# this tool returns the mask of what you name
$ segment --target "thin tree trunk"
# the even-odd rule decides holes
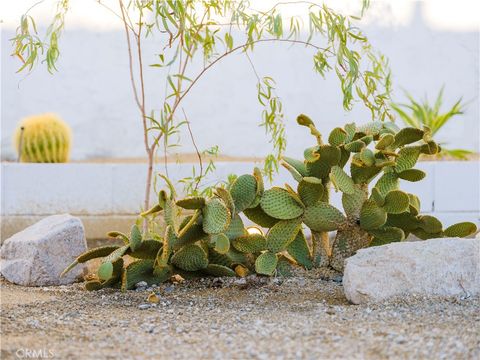
[[[332,254],[329,265],[334,269],[343,273],[345,259],[354,255],[359,249],[367,247],[372,240],[372,236],[355,223],[350,223],[345,224],[342,228],[338,229],[336,236],[333,242],[332,250]]]

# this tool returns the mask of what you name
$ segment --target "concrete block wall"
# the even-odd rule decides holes
[[[67,212],[80,217],[85,223],[88,238],[102,238],[106,232],[113,229],[127,231],[142,208],[146,170],[146,164],[92,164],[86,163],[54,164],[31,164],[1,163],[1,215],[2,219],[1,232],[2,240],[45,216]],[[420,162],[417,167],[427,172],[428,176],[419,183],[402,182],[401,189],[417,194],[421,198],[422,212],[434,215],[444,222],[446,226],[459,221],[471,221],[480,226],[480,162],[466,162],[445,161],[441,162]],[[228,174],[250,173],[256,164],[247,162],[219,162],[216,173],[207,179],[208,184],[228,178]],[[171,164],[168,172],[172,179],[177,180],[191,174],[192,164]],[[274,184],[294,183],[287,171],[282,170]],[[341,193],[332,192],[332,203],[341,208]],[[156,201],[153,193],[151,201]]]

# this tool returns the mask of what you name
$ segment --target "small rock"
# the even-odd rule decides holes
[[[135,286],[136,289],[142,288],[146,288],[148,286],[147,282],[143,281],[141,281],[135,284]]]
[[[155,303],[155,304],[159,302],[159,298],[158,297],[155,293],[152,293],[148,295],[147,301],[150,303]]]
[[[444,238],[424,241],[391,243],[391,244],[359,250],[356,254],[346,260],[343,284],[346,297],[352,302],[356,304],[381,301],[388,298],[402,295],[441,296],[464,296],[480,294],[480,275],[479,266],[480,240],[474,239]]]
[[[213,279],[211,286],[214,287],[222,287],[224,284],[224,282],[222,278],[217,278]]]
[[[235,286],[236,285],[242,286],[247,284],[247,282],[246,278],[239,278],[241,279],[236,279],[234,282]]]
[[[171,286],[166,287],[164,291],[167,293],[169,293],[173,292],[175,287],[173,285],[169,285]]]
[[[26,286],[42,286],[71,284],[81,277],[86,271],[86,265],[79,264],[64,276],[59,277],[63,270],[79,255],[87,250],[83,224],[79,219],[68,214],[61,214],[47,217],[33,225],[5,240],[0,252],[0,272],[7,280],[13,283]]]
[[[338,283],[342,283],[343,279],[343,276],[340,274],[336,275],[331,277],[331,281]]]
[[[284,281],[284,280],[278,277],[276,277],[272,279],[272,283],[276,285],[281,285]]]
[[[145,303],[138,305],[138,308],[141,310],[149,309],[151,306],[151,304]]]
[[[335,315],[336,313],[334,309],[332,308],[327,308],[325,312],[330,315]]]
[[[185,279],[180,275],[179,274],[175,274],[171,276],[170,281],[174,284],[178,284],[184,282]]]

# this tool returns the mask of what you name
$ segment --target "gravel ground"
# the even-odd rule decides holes
[[[35,351],[42,350],[44,357],[63,359],[255,359],[303,359],[360,358],[383,359],[387,358],[480,359],[480,298],[419,298],[399,299],[381,304],[351,305],[344,297],[341,284],[331,281],[319,280],[320,275],[312,272],[287,279],[250,277],[246,279],[206,279],[175,284],[163,284],[153,289],[159,300],[158,304],[147,303],[151,289],[122,292],[108,289],[95,292],[85,292],[81,284],[44,288],[25,288],[1,281],[1,359],[25,358],[26,350]]]

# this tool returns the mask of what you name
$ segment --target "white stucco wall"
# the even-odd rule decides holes
[[[113,229],[127,232],[141,210],[146,173],[146,164],[33,164],[1,163],[1,217],[0,242],[20,230],[46,216],[66,212],[80,217],[84,223],[88,238],[100,238]],[[417,167],[428,173],[426,180],[416,183],[402,182],[401,189],[416,194],[421,200],[421,213],[437,216],[446,227],[460,221],[471,221],[480,226],[480,181],[479,162],[445,162],[420,162]],[[218,162],[217,173],[210,175],[207,181],[216,182],[224,179],[231,173],[251,173],[255,164],[247,162]],[[177,180],[190,174],[191,164],[181,164],[170,168],[171,180]],[[295,184],[288,172],[282,168],[273,185]],[[342,210],[341,193],[331,192],[331,203]],[[156,196],[152,193],[152,203]]]
[[[144,157],[140,123],[131,92],[124,35],[121,30],[104,30],[69,28],[67,19],[67,29],[61,42],[61,58],[58,65],[59,72],[52,76],[42,67],[28,76],[14,73],[20,64],[10,56],[10,40],[15,30],[10,26],[3,26],[1,38],[1,141],[2,159],[14,159],[11,135],[19,119],[30,114],[54,111],[62,115],[72,127],[74,135],[72,159],[85,159],[99,157]],[[373,44],[390,59],[393,75],[395,99],[403,100],[402,87],[418,98],[427,93],[431,99],[445,83],[445,103],[450,106],[461,96],[469,102],[466,114],[455,119],[438,135],[438,141],[448,141],[452,147],[461,147],[479,151],[479,31],[445,30],[434,27],[417,12],[405,23],[390,26],[373,22],[364,29]],[[261,156],[269,151],[263,131],[258,128],[261,111],[256,99],[256,79],[245,57],[239,54],[227,58],[206,74],[190,94],[184,104],[200,148],[206,148],[218,144],[222,153],[240,156]],[[294,120],[297,114],[302,112],[310,115],[324,132],[348,121],[369,122],[369,114],[358,105],[350,114],[343,111],[338,83],[333,74],[324,80],[312,71],[311,52],[302,47],[290,47],[284,44],[258,46],[252,58],[260,74],[274,77],[277,82],[277,91],[284,104],[289,142],[287,152],[297,157],[310,139],[306,131],[295,125]],[[165,87],[165,73],[155,68],[146,68],[148,108],[160,106]],[[159,45],[153,38],[145,43],[146,59],[152,59]],[[193,150],[188,137],[184,135],[182,151],[189,152]]]

